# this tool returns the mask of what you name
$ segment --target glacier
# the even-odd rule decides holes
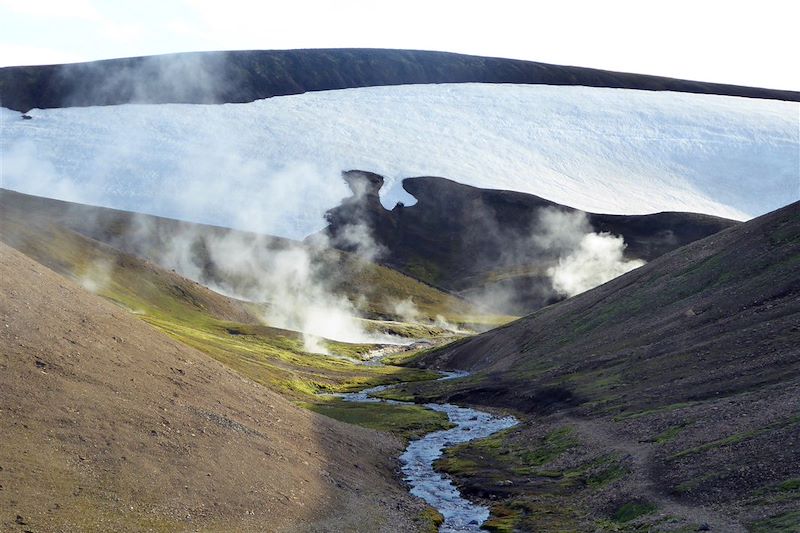
[[[743,220],[770,211],[800,198],[800,107],[798,103],[723,96],[600,88],[497,84],[437,84],[347,89],[278,97],[242,104],[205,105],[166,104],[30,110],[31,120],[23,120],[18,112],[1,108],[2,187],[31,194],[273,234],[300,239],[324,227],[323,213],[350,194],[339,172],[350,169],[371,170],[387,177],[380,201],[389,209],[399,201],[411,206],[415,201],[400,186],[403,177],[436,175],[474,186],[521,191],[587,211],[624,214],[639,214],[671,210],[699,212]]]

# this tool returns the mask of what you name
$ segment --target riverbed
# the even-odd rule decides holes
[[[455,427],[430,433],[409,443],[401,458],[404,479],[409,485],[411,494],[421,498],[441,513],[445,519],[439,530],[443,533],[480,532],[480,527],[489,517],[489,509],[465,499],[449,478],[435,471],[433,465],[446,448],[486,437],[519,424],[515,417],[500,417],[475,409],[448,404],[427,403],[422,406],[446,414]],[[407,404],[396,400],[383,400],[372,395],[397,385],[384,385],[352,393],[336,394],[347,402]],[[440,380],[458,379],[469,374],[462,372],[446,372]]]

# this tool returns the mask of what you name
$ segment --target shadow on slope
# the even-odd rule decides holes
[[[403,182],[404,189],[415,197],[418,202],[411,206],[398,205],[391,210],[384,209],[378,197],[384,178],[371,172],[353,170],[343,174],[354,195],[326,213],[329,226],[321,233],[330,237],[334,245],[349,251],[347,239],[340,238],[355,224],[363,224],[385,252],[379,259],[383,264],[429,284],[454,292],[479,305],[510,314],[524,314],[564,298],[564,291],[580,291],[582,287],[558,282],[554,270],[565,273],[568,281],[597,274],[586,267],[592,260],[591,270],[598,271],[608,270],[606,280],[632,268],[637,260],[649,261],[679,247],[738,223],[728,219],[693,213],[667,212],[648,215],[610,215],[587,213],[525,193],[478,188],[435,177],[406,178]],[[571,256],[590,244],[583,239],[593,232],[602,245],[586,251],[573,269],[559,268]]]
[[[800,258],[800,204],[795,204],[686,246],[591,291],[542,310],[513,323],[427,357],[422,363],[476,370],[493,377],[490,381],[506,385],[503,395],[509,403],[526,410],[536,410],[536,401],[526,401],[524,390],[560,383],[568,375],[567,390],[582,403],[602,401],[603,411],[647,409],[682,401],[700,401],[778,383],[799,376],[797,315],[800,311],[800,279],[797,275]],[[613,377],[625,386],[616,386],[617,393],[595,388],[598,377]]]

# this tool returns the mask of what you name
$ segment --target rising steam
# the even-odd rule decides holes
[[[366,332],[357,304],[334,290],[338,272],[331,268],[329,254],[336,254],[324,238],[316,238],[313,243],[303,244],[251,233],[220,231],[201,231],[192,225],[154,239],[159,230],[149,217],[139,216],[133,232],[133,243],[126,243],[127,247],[147,248],[147,255],[153,257],[158,263],[225,295],[266,305],[263,317],[266,324],[303,333],[305,349],[310,352],[327,354],[322,338],[353,343],[400,343],[397,337]],[[362,249],[378,249],[366,233],[362,233]],[[159,246],[144,244],[150,242],[158,242]],[[355,265],[367,266],[356,261]]]
[[[546,273],[551,277],[554,290],[561,294],[571,297],[586,291],[645,264],[643,260],[627,260],[622,256],[625,246],[623,238],[606,233],[590,233],[583,236],[577,248],[567,256],[560,258],[557,265],[549,268]]]
[[[560,295],[571,297],[586,291],[645,264],[645,262],[637,259],[629,260],[624,257],[625,244],[622,237],[603,232],[599,233],[593,232],[586,214],[578,211],[569,212],[552,209],[542,209],[539,214],[538,233],[532,237],[533,243],[544,251],[556,252],[557,257],[556,264],[547,268],[546,272],[551,281],[553,290]]]

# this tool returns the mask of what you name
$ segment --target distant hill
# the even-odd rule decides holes
[[[524,314],[563,298],[554,292],[547,270],[579,237],[575,232],[604,232],[623,237],[626,245],[624,258],[650,261],[674,249],[734,225],[735,221],[702,214],[670,212],[629,216],[586,213],[525,193],[477,188],[438,177],[406,178],[402,187],[417,199],[417,204],[387,210],[381,205],[378,193],[383,184],[383,177],[369,172],[351,171],[344,174],[352,189],[358,193],[327,213],[329,225],[324,232],[336,239],[353,224],[365,223],[374,238],[386,251],[379,259],[383,264],[425,282],[476,301],[487,301],[512,314]],[[566,215],[563,219],[549,223],[541,217],[553,212]],[[549,227],[580,222],[585,222],[585,227]],[[541,239],[570,242],[540,243]],[[349,249],[345,241],[341,248]]]
[[[483,57],[440,52],[380,49],[310,49],[294,50],[205,52],[139,57],[60,65],[5,67],[0,70],[0,106],[24,112],[33,108],[49,108],[137,103],[211,103],[248,102],[268,97],[326,90],[387,85],[470,82],[592,86],[725,95],[796,101],[800,101],[800,93],[796,92],[719,84],[508,59]]]
[[[50,199],[0,189],[0,240],[25,251],[28,243],[35,243],[38,248],[48,235],[51,248],[44,256],[33,254],[37,259],[60,273],[72,271],[90,255],[86,248],[108,245],[113,256],[123,252],[147,259],[168,269],[177,268],[173,261],[176,255],[183,255],[183,264],[191,264],[195,278],[213,286],[222,280],[229,289],[245,289],[255,281],[250,276],[232,279],[215,264],[208,251],[209,241],[230,239],[246,248],[262,248],[266,254],[294,250],[307,252],[330,290],[362,305],[362,313],[369,318],[400,318],[395,308],[398,302],[410,299],[422,317],[444,316],[453,321],[466,322],[487,318],[475,316],[475,308],[465,301],[391,269],[363,261],[353,255],[328,248],[316,250],[292,240],[143,214]],[[248,322],[247,312],[229,308],[229,303],[219,303],[220,295],[215,295],[209,303],[206,290],[199,294],[192,293],[199,287],[185,287],[207,312],[219,309],[218,316]],[[78,238],[72,232],[90,240]]]

